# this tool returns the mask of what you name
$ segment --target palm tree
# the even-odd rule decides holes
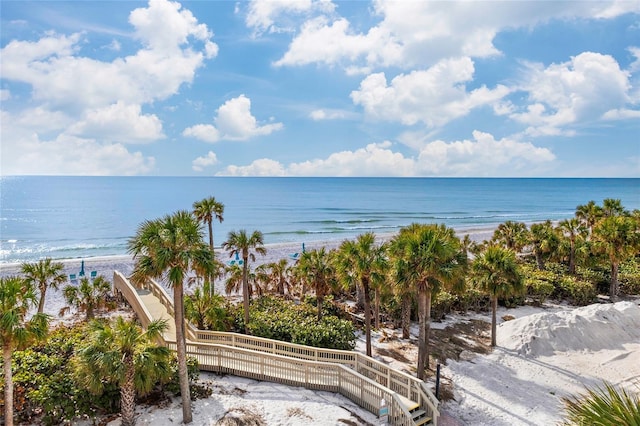
[[[410,339],[410,334],[411,308],[415,297],[415,284],[411,279],[411,268],[409,256],[404,256],[404,246],[405,242],[401,240],[403,233],[408,228],[403,228],[397,236],[393,238],[389,246],[389,253],[392,264],[390,275],[393,282],[393,289],[396,296],[400,298],[401,308],[401,317],[402,339]]]
[[[291,283],[290,279],[291,273],[291,269],[288,263],[287,259],[280,259],[279,261],[266,264],[266,267],[268,271],[267,280],[274,289],[276,294],[283,296],[285,295],[285,291],[291,294]]]
[[[599,386],[593,389],[587,389],[587,393],[568,398],[564,396],[562,399],[565,406],[566,420],[563,424],[575,426],[590,425],[640,425],[640,398],[637,393],[629,393],[623,388],[617,388],[606,382],[603,388]]]
[[[35,263],[22,263],[21,270],[26,280],[35,288],[37,288],[40,294],[37,313],[42,313],[44,308],[46,293],[48,288],[58,289],[61,284],[65,282],[67,278],[63,271],[64,265],[59,262],[53,262],[51,258],[46,258]]]
[[[259,254],[266,255],[266,249],[264,246],[262,231],[255,231],[249,236],[245,230],[239,231],[231,231],[228,235],[227,239],[222,245],[225,250],[229,251],[231,257],[237,253],[242,257],[243,263],[243,301],[244,311],[245,333],[248,333],[249,313],[248,264],[250,260],[255,262],[255,255],[252,250]]]
[[[303,279],[314,287],[317,305],[317,316],[319,322],[322,317],[322,307],[325,297],[329,291],[330,287],[335,275],[335,273],[328,254],[323,246],[323,248],[304,252],[297,262],[296,267],[300,277],[304,277]]]
[[[365,333],[366,339],[366,352],[367,356],[372,356],[371,339],[371,314],[370,291],[373,283],[384,279],[387,263],[383,246],[375,246],[375,235],[371,232],[359,235],[355,241],[351,240],[344,241],[339,248],[336,258],[336,271],[338,278],[343,284],[346,287],[354,284],[361,288],[364,298]]]
[[[24,347],[34,340],[41,340],[46,337],[48,326],[48,316],[42,313],[37,313],[27,320],[27,315],[30,308],[36,306],[36,297],[33,287],[25,280],[15,276],[0,277],[0,341],[2,345],[4,374],[4,421],[6,426],[13,426],[13,393],[12,356],[13,349]]]
[[[576,208],[575,216],[585,224],[589,230],[590,235],[591,234],[595,225],[602,216],[603,214],[602,208],[595,203],[595,201],[591,200],[586,204],[582,205],[578,205]]]
[[[628,213],[622,204],[620,199],[607,198],[603,200],[602,213],[603,217],[619,216],[628,215]]]
[[[198,329],[204,330],[207,329],[219,331],[226,331],[230,328],[228,312],[226,308],[226,299],[219,295],[212,295],[207,287],[210,283],[205,283],[203,287],[197,287],[191,295],[186,296],[185,301],[185,314],[187,319],[196,325]]]
[[[111,324],[96,320],[91,323],[91,335],[88,344],[78,351],[78,366],[79,376],[91,393],[100,394],[106,384],[113,383],[120,387],[121,425],[126,426],[133,426],[135,422],[135,393],[145,394],[151,391],[157,381],[170,379],[171,374],[170,361],[171,351],[166,347],[155,344],[167,327],[166,320],[157,320],[150,323],[145,332],[132,320],[127,321],[118,316]]]
[[[516,253],[521,251],[526,244],[528,237],[528,231],[526,225],[521,222],[507,221],[497,226],[492,237],[492,242],[499,243],[507,248],[515,251]]]
[[[575,274],[576,270],[576,240],[581,237],[585,237],[588,231],[584,224],[577,218],[565,219],[559,223],[559,228],[568,239],[570,244],[569,267],[569,274]]]
[[[529,241],[532,246],[538,269],[543,271],[545,268],[545,256],[557,249],[559,245],[559,242],[557,234],[550,220],[548,220],[542,223],[532,224],[530,228],[529,237]]]
[[[107,298],[111,289],[111,284],[101,275],[90,281],[87,277],[82,277],[78,286],[69,285],[63,289],[63,294],[68,304],[77,308],[81,312],[85,312],[87,322],[94,318],[96,310],[107,306]],[[61,316],[70,308],[66,307],[61,310]]]
[[[606,255],[611,265],[610,290],[610,297],[614,299],[618,296],[619,287],[618,278],[618,271],[620,263],[640,252],[640,227],[638,221],[629,216],[610,216],[603,219],[595,226],[593,235],[595,242],[595,249],[600,252]]]
[[[201,226],[188,211],[179,211],[159,219],[143,222],[139,227],[134,237],[129,240],[128,248],[135,261],[134,268],[131,278],[136,285],[143,285],[150,277],[167,283],[173,290],[174,312],[180,390],[182,401],[183,423],[191,423],[192,415],[186,353],[185,323],[183,295],[184,283],[188,273],[195,270],[207,277],[214,272],[214,264],[210,249],[204,242]]]
[[[429,367],[429,344],[431,300],[433,292],[444,286],[461,288],[464,284],[464,273],[466,269],[467,259],[459,239],[456,236],[454,230],[443,225],[426,225],[414,223],[402,229],[396,239],[392,243],[392,255],[396,279],[402,287],[413,288],[418,294],[419,342],[417,368],[417,378],[424,379],[425,370]]]
[[[193,213],[197,220],[202,223],[206,223],[208,227],[209,243],[210,249],[213,257],[215,260],[215,252],[212,221],[215,219],[222,223],[224,219],[223,217],[224,211],[224,204],[219,202],[213,197],[209,197],[193,203]],[[215,293],[214,276],[211,274],[210,279],[212,284],[210,287],[211,294]]]
[[[496,346],[496,323],[497,302],[499,297],[508,297],[521,292],[524,288],[524,278],[517,264],[515,253],[511,250],[497,245],[490,245],[481,253],[474,260],[472,265],[473,273],[481,289],[490,295],[492,306],[492,320],[491,345]]]

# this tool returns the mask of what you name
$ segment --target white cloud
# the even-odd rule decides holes
[[[284,55],[274,63],[278,66],[296,66],[314,63],[333,65],[340,64],[352,72],[371,70],[381,66],[394,66],[406,69],[418,66],[429,66],[444,58],[461,56],[486,57],[501,54],[493,43],[494,35],[503,30],[523,27],[529,28],[552,19],[596,18],[612,18],[631,11],[637,12],[640,8],[636,2],[507,2],[445,2],[376,0],[372,12],[380,22],[364,31],[358,31],[352,28],[351,23],[344,17],[315,16],[303,23]]]
[[[68,129],[68,133],[80,136],[89,136],[99,134],[105,139],[116,142],[131,143],[140,143],[151,142],[163,138],[162,123],[156,115],[148,114],[141,114],[141,105],[128,105],[120,101],[105,108],[94,109],[86,111],[82,120],[75,123]]]
[[[141,152],[129,152],[123,144],[107,144],[99,143],[94,140],[61,135],[51,140],[40,140],[36,133],[24,134],[17,140],[13,140],[11,144],[4,144],[4,136],[5,130],[3,125],[2,133],[3,137],[1,167],[3,174],[10,175],[18,174],[39,175],[136,175],[150,173],[154,168],[156,160],[152,157],[145,157]]]
[[[301,15],[307,16],[311,12],[331,13],[335,9],[335,5],[329,0],[289,0],[285,1],[271,0],[252,0],[249,4],[245,21],[247,26],[253,29],[255,35],[267,32],[273,33],[293,31],[294,22],[288,17],[292,16]]]
[[[402,74],[396,77],[388,84],[384,73],[371,74],[362,81],[359,90],[351,92],[351,98],[356,105],[362,105],[367,115],[376,119],[401,122],[407,126],[422,122],[431,127],[441,126],[457,118],[467,115],[471,109],[498,101],[509,93],[509,89],[501,85],[492,90],[483,86],[470,92],[466,91],[465,83],[473,80],[474,66],[470,57],[444,60],[425,71],[414,71],[406,75]]]
[[[12,110],[11,116],[19,120],[7,129],[3,122],[3,163],[12,165],[13,173],[39,173],[35,165],[42,166],[42,174],[57,170],[62,173],[75,174],[74,169],[86,169],[86,173],[93,174],[105,167],[105,174],[122,174],[145,173],[153,168],[153,157],[145,158],[139,153],[130,153],[122,145],[112,142],[151,142],[164,137],[161,120],[155,114],[142,114],[143,106],[176,94],[185,83],[191,83],[197,69],[204,65],[204,59],[215,57],[218,47],[211,39],[213,35],[204,24],[199,24],[190,11],[181,8],[180,4],[164,0],[150,0],[147,7],[133,10],[129,20],[142,47],[132,55],[120,57],[108,62],[79,55],[81,47],[90,34],[80,33],[62,35],[50,32],[36,41],[11,40],[0,51],[2,58],[0,70],[4,81],[30,85],[32,97],[23,111]],[[69,164],[67,150],[74,148],[90,149],[94,154],[87,164]],[[23,162],[23,158],[41,158],[41,153],[46,153],[47,162]],[[110,47],[116,49],[120,47],[116,41]],[[113,164],[113,171],[106,170],[106,166]],[[27,110],[38,113],[28,115]],[[56,155],[56,146],[61,152]]]
[[[185,129],[182,133],[183,136],[188,137],[193,137],[202,141],[212,143],[217,142],[220,138],[220,134],[218,130],[212,125],[204,124],[198,124]]]
[[[632,101],[630,95],[631,86],[628,71],[621,70],[615,59],[608,55],[590,52],[585,52],[571,58],[568,62],[551,65],[545,68],[539,64],[529,64],[524,81],[520,84],[520,89],[527,92],[530,103],[522,110],[516,111],[509,116],[518,122],[529,125],[527,133],[534,136],[541,135],[574,134],[573,130],[566,128],[577,122],[591,122],[613,115],[607,111],[620,109]]]
[[[420,145],[418,158],[407,157],[401,153],[393,150],[391,142],[373,143],[354,151],[345,151],[334,153],[323,159],[318,159],[285,165],[270,159],[260,159],[247,166],[229,166],[220,175],[247,176],[535,176],[538,172],[546,170],[555,160],[555,156],[549,149],[537,147],[528,142],[522,142],[509,138],[497,140],[490,134],[474,131],[472,140],[447,142],[439,140],[431,142],[423,141]]]
[[[221,139],[242,141],[253,137],[270,134],[283,128],[283,123],[272,123],[263,125],[259,125],[256,119],[251,113],[251,100],[244,95],[241,95],[236,98],[230,99],[218,108],[216,117],[214,120],[216,126],[205,124],[199,124],[188,128],[183,131],[183,136],[188,136],[197,138],[206,142],[215,142]]]
[[[345,119],[354,114],[342,110],[326,109],[318,109],[313,111],[309,115],[310,118],[316,121],[329,120],[336,120]]]
[[[636,119],[640,119],[640,110],[620,109],[614,109],[606,112],[602,117],[603,119],[608,120],[619,120]]]
[[[473,131],[473,140],[449,142],[439,140],[427,143],[421,150],[418,157],[416,167],[420,175],[460,176],[535,176],[540,171],[539,167],[545,167],[555,160],[555,155],[549,150],[545,148],[539,148],[528,142],[521,142],[508,138],[497,140],[490,134],[478,131]]]
[[[205,167],[209,167],[214,165],[218,163],[217,157],[215,153],[211,151],[209,151],[206,156],[197,157],[196,159],[192,161],[192,169],[197,172],[202,172]]]
[[[286,174],[283,166],[278,162],[271,159],[264,158],[253,161],[249,166],[236,166],[234,165],[228,166],[224,172],[218,173],[218,175],[231,176],[285,176]]]

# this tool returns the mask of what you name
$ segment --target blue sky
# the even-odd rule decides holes
[[[235,2],[229,1],[0,1],[1,28],[1,175],[401,176],[640,177],[640,1],[482,1],[472,2],[295,0]]]

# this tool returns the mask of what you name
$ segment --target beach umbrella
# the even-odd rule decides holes
[[[85,275],[84,266],[84,260],[82,260],[81,263],[81,268],[79,274],[79,276],[83,276]]]

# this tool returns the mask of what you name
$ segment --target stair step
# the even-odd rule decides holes
[[[413,421],[415,425],[421,425],[429,423],[431,421],[431,417],[427,417],[426,415],[426,411],[424,410],[418,410],[410,412],[412,416],[412,421]]]

